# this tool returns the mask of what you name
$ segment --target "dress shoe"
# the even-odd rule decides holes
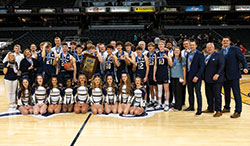
[[[240,114],[236,112],[234,114],[229,117],[234,118],[239,118],[240,116]]]
[[[222,111],[222,113],[230,113],[230,109],[228,109],[224,108]]]
[[[194,111],[194,108],[188,107],[188,108],[183,111]]]
[[[198,116],[202,114],[202,112],[201,111],[197,111],[195,115]]]
[[[201,112],[204,113],[214,113],[214,110],[208,110],[208,109],[204,111]]]
[[[214,117],[218,117],[222,116],[222,112],[216,111],[216,113],[212,116]]]

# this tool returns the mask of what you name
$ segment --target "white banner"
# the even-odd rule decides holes
[[[210,6],[210,11],[230,11],[231,10],[231,6],[223,5],[225,6]]]
[[[43,8],[39,10],[39,13],[55,13],[55,9],[45,8]]]
[[[87,7],[86,10],[86,12],[91,13],[101,13],[99,12],[103,13],[101,12],[106,12],[106,7]]]
[[[32,9],[15,9],[14,12],[20,14],[28,14],[32,12]]]
[[[110,7],[110,12],[130,12],[131,11],[131,7]]]
[[[80,11],[80,9],[78,8],[64,8],[63,11],[63,13],[79,13]]]
[[[235,6],[235,10],[238,11],[250,11],[250,5],[244,5],[240,6]]]

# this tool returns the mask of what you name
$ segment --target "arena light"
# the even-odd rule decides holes
[[[250,5],[240,5],[242,6],[239,5],[237,6],[235,6],[235,10],[238,11],[250,11]]]

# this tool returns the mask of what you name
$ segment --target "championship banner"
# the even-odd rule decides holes
[[[240,6],[235,6],[235,10],[238,11],[250,11],[250,5],[244,5]]]
[[[231,6],[225,5],[223,6],[210,6],[210,11],[230,11],[231,10]]]
[[[78,8],[64,8],[63,11],[63,13],[80,13],[80,9]]]
[[[32,9],[16,9],[15,8],[14,13],[19,14],[30,14],[32,11]]]
[[[101,13],[106,12],[106,7],[87,7],[86,10],[87,13]]]
[[[131,7],[110,7],[110,12],[130,12],[131,11]]]
[[[177,12],[178,11],[177,8],[164,7],[161,11],[162,12]]]
[[[146,7],[134,7],[134,12],[155,12],[155,7],[153,6],[150,6]]]
[[[202,6],[186,6],[185,9],[185,11],[204,11],[204,7]]]
[[[55,13],[55,9],[45,8],[43,8],[39,10],[39,13]]]

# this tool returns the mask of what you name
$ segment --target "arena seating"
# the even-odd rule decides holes
[[[189,5],[206,5],[210,4],[208,5],[214,4],[218,5],[223,4],[222,1],[218,0],[187,0],[189,1],[185,0],[166,0],[167,4],[170,5],[184,5],[182,4]]]
[[[64,7],[62,6],[69,7],[73,7],[76,0],[27,0],[23,3],[22,7],[46,7],[44,8],[49,7]]]

